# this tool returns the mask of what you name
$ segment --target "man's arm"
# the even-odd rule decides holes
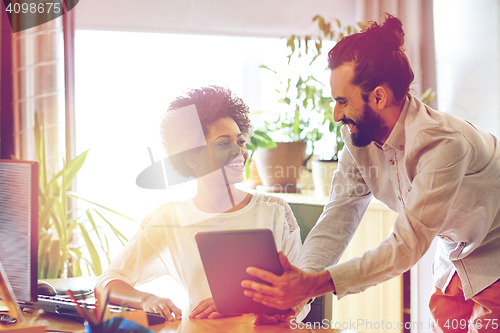
[[[442,227],[457,195],[471,159],[470,146],[466,138],[455,132],[444,132],[434,128],[418,134],[406,163],[407,171],[412,180],[412,189],[408,194],[406,206],[403,206],[390,236],[374,249],[366,252],[360,257],[354,258],[344,263],[327,268],[333,281],[336,294],[340,298],[348,294],[357,293],[369,287],[383,282],[402,273],[414,265],[427,250],[432,240]],[[318,242],[311,242],[311,250],[306,248],[324,263],[328,263],[328,258],[342,253],[327,253],[329,247],[317,247]],[[261,293],[270,293],[277,301],[266,300],[270,304],[283,302],[286,296],[275,290],[252,284],[244,284]],[[301,297],[308,296],[314,284],[305,281],[312,276],[305,276],[302,282],[290,282],[292,287],[280,287],[279,289],[290,291],[293,295],[293,287],[301,289],[300,283],[303,283],[307,292],[301,292]],[[316,229],[317,238],[323,237]],[[327,235],[328,240],[335,236]],[[348,239],[343,235],[341,239]]]
[[[308,272],[319,272],[337,263],[350,242],[361,221],[372,198],[372,194],[356,164],[347,146],[341,151],[339,165],[333,176],[329,200],[315,226],[309,233],[303,245],[298,267]]]
[[[325,207],[323,212],[315,226],[308,235],[302,249],[299,265],[303,270],[291,265],[288,271],[284,269],[285,273],[280,277],[258,269],[250,268],[248,272],[272,284],[274,288],[266,285],[244,280],[243,287],[253,289],[245,291],[246,295],[256,300],[282,307],[288,306],[292,307],[304,300],[330,292],[335,292],[334,283],[329,272],[324,269],[337,263],[351,239],[359,224],[366,210],[371,199],[371,193],[362,176],[347,147],[345,147],[340,156],[339,168],[335,172],[333,177],[329,203]]]

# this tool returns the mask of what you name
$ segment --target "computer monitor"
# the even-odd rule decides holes
[[[0,260],[9,280],[18,302],[37,302],[38,250],[38,163],[31,161],[0,160]]]

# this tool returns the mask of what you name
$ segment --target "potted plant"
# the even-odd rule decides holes
[[[260,177],[257,170],[253,156],[255,152],[258,148],[263,149],[272,149],[276,147],[276,144],[265,131],[261,130],[255,130],[253,135],[250,140],[246,145],[246,147],[251,153],[245,164],[245,185],[250,188],[254,189],[258,186],[262,184]]]
[[[325,71],[327,66],[317,68],[316,59],[323,53],[323,40],[338,41],[346,35],[358,32],[357,28],[353,26],[348,26],[344,28],[339,20],[335,20],[335,24],[328,22],[321,15],[316,15],[312,21],[318,23],[319,32],[315,35],[308,35],[304,36],[292,35],[285,41],[290,53],[287,57],[288,68],[305,64],[305,72],[293,77],[285,73],[279,73],[265,65],[261,65],[262,68],[275,74],[279,83],[276,90],[281,96],[277,102],[287,105],[286,111],[279,113],[268,113],[268,119],[261,130],[277,141],[277,147],[269,150],[256,149],[257,168],[262,182],[271,191],[297,192],[299,190],[296,185],[297,179],[307,162],[314,154],[317,142],[321,140],[326,132],[330,134],[328,145],[333,149],[323,149],[320,155],[320,160],[331,161],[336,161],[343,144],[340,134],[340,124],[333,121],[333,108],[331,104],[333,100],[325,91],[326,85],[316,78],[318,71]],[[308,145],[310,152],[309,157],[305,158],[305,152]],[[359,28],[363,28],[363,23],[358,23]]]
[[[89,275],[99,276],[102,272],[102,258],[110,264],[110,248],[107,236],[113,234],[124,246],[127,239],[102,213],[102,209],[123,218],[136,223],[134,220],[108,208],[82,198],[75,193],[69,191],[71,183],[85,162],[88,151],[83,152],[74,159],[63,164],[63,168],[51,178],[47,174],[47,161],[45,148],[44,127],[38,120],[36,112],[34,131],[37,159],[39,163],[39,222],[38,279],[82,276],[84,270]],[[82,214],[74,214],[68,208],[67,202],[69,197],[77,198],[91,204],[94,208],[89,208]],[[104,229],[112,232],[107,234]]]

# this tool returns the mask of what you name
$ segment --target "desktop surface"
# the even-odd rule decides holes
[[[185,315],[182,320],[173,322],[165,322],[164,324],[154,325],[148,328],[155,332],[168,333],[214,333],[227,332],[250,333],[265,333],[269,332],[284,333],[297,331],[312,332],[349,333],[356,333],[353,331],[340,330],[332,329],[322,329],[319,325],[315,328],[311,327],[305,327],[301,329],[293,327],[287,327],[280,325],[269,325],[255,326],[253,323],[253,315],[243,315],[218,319],[190,319],[185,311]],[[49,324],[47,331],[68,332],[84,332],[84,325],[53,313],[45,313],[39,317],[42,320],[47,320]],[[25,317],[29,320],[31,315],[25,313]]]
[[[189,319],[189,310],[184,308],[182,320],[150,326],[149,328],[155,332],[170,333],[210,333],[231,332],[246,333],[255,332],[261,333],[273,332],[282,333],[298,331],[313,332],[348,333],[355,333],[354,331],[344,330],[337,330],[332,327],[322,328],[320,322],[316,327],[306,326],[300,329],[296,323],[290,327],[285,327],[285,324],[255,326],[253,323],[253,315],[245,315],[216,319]],[[73,320],[54,313],[49,313],[45,312],[38,319],[45,320],[49,323],[47,332],[55,331],[60,332],[85,332],[83,324]],[[61,288],[65,288],[74,290],[79,289],[93,288],[96,278],[83,278],[58,279],[49,279],[43,280],[49,283],[57,289]],[[25,318],[29,321],[34,312],[24,312]]]

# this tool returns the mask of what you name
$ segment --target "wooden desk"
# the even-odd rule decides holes
[[[309,327],[305,327],[301,329],[295,326],[289,327],[288,328],[283,325],[269,325],[255,326],[253,323],[253,315],[244,315],[240,316],[218,319],[201,319],[195,320],[189,319],[187,315],[181,321],[171,322],[167,322],[163,324],[151,326],[150,329],[155,332],[168,333],[218,333],[222,332],[257,333],[289,333],[297,331],[331,333],[355,333],[354,331],[327,329]],[[79,323],[52,313],[44,313],[39,320],[46,320],[50,323],[47,332],[84,332],[84,325]],[[26,318],[29,319],[31,315],[25,314]]]
[[[215,333],[226,332],[249,333],[253,332],[258,333],[274,332],[279,333],[294,332],[298,330],[306,332],[343,333],[356,333],[353,331],[343,330],[339,330],[332,328],[321,328],[319,323],[314,327],[304,327],[300,330],[297,323],[291,327],[284,327],[285,324],[279,325],[269,325],[255,326],[253,323],[253,315],[245,315],[219,319],[189,319],[188,315],[189,313],[188,309],[183,309],[183,321],[167,322],[149,327],[155,332],[168,333]],[[47,332],[84,332],[84,325],[80,323],[54,313],[43,313],[38,320],[46,320],[49,324]],[[60,288],[65,287],[75,289],[83,289],[88,288],[93,289],[95,282],[95,278],[83,278],[58,279],[50,279],[44,280],[56,288]],[[25,318],[29,321],[34,314],[29,312],[24,312]]]

